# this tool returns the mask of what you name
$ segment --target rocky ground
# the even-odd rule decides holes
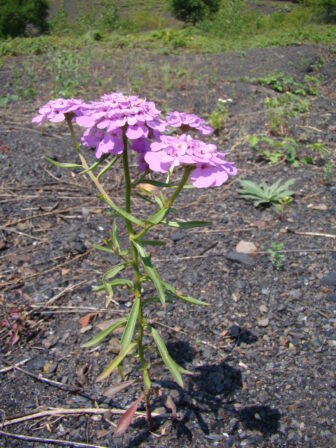
[[[177,408],[177,418],[172,419],[170,410],[159,397],[152,398],[153,410],[162,416],[155,419],[155,431],[150,434],[140,414],[122,439],[113,439],[114,409],[127,409],[140,391],[140,374],[131,362],[126,366],[127,376],[135,381],[128,389],[110,398],[103,395],[107,387],[120,381],[115,374],[103,383],[96,383],[96,377],[117,352],[119,335],[91,350],[80,348],[108,321],[129,312],[131,301],[124,290],[114,296],[116,302],[105,308],[105,295],[91,290],[114,260],[91,249],[91,243],[100,243],[111,225],[111,220],[88,180],[80,174],[51,167],[45,155],[61,161],[73,161],[74,156],[66,126],[47,126],[37,130],[30,123],[38,107],[48,100],[56,81],[45,68],[43,56],[8,59],[0,70],[0,97],[14,93],[30,81],[24,74],[28,64],[33,64],[38,98],[11,102],[0,111],[1,205],[0,245],[1,275],[0,318],[0,375],[1,379],[0,410],[2,420],[0,447],[43,447],[49,445],[96,447],[330,447],[336,445],[335,417],[336,279],[336,187],[334,175],[327,177],[328,160],[335,167],[335,93],[336,65],[333,52],[319,47],[297,46],[284,48],[258,49],[238,54],[196,55],[158,55],[134,50],[126,55],[121,51],[108,58],[97,55],[86,75],[93,80],[82,94],[92,99],[108,89],[130,93],[141,89],[141,94],[156,101],[163,108],[191,111],[205,116],[215,110],[218,98],[231,99],[225,123],[213,138],[239,169],[238,179],[272,182],[294,178],[295,200],[281,215],[273,207],[257,208],[240,197],[238,181],[232,180],[222,188],[203,191],[188,190],[176,201],[179,217],[212,220],[211,228],[187,231],[155,230],[167,246],[152,250],[152,259],[162,276],[186,293],[190,293],[211,304],[207,309],[187,306],[181,302],[168,304],[165,310],[150,310],[149,320],[160,332],[175,360],[195,374],[186,378],[184,391],[176,385],[160,362],[154,361],[152,372],[157,391],[170,396]],[[269,83],[259,84],[256,80],[279,72],[303,85],[306,74],[319,81],[317,90],[301,98],[309,101],[309,111],[292,115],[281,132],[298,142],[297,157],[310,156],[314,163],[295,166],[282,160],[272,165],[254,155],[245,139],[249,134],[270,135],[271,125],[264,102],[267,97],[280,96]],[[124,195],[118,167],[105,186],[122,205]],[[281,265],[277,270],[268,253],[271,243],[283,243]],[[236,249],[241,240],[255,244],[254,254],[243,254]],[[135,201],[132,212],[140,216],[146,211],[141,202]],[[308,146],[316,143],[325,144],[322,152]]]

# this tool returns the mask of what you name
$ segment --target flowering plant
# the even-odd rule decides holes
[[[166,220],[175,200],[185,186],[189,178],[195,188],[219,187],[238,171],[233,164],[225,160],[225,154],[218,152],[216,146],[199,140],[185,133],[187,131],[196,131],[203,135],[211,135],[212,129],[201,118],[193,114],[172,112],[164,119],[153,102],[134,96],[126,96],[118,92],[101,96],[99,101],[85,102],[79,99],[58,99],[50,101],[39,109],[39,114],[31,120],[39,126],[46,121],[55,122],[67,121],[80,164],[60,163],[50,160],[54,165],[66,168],[83,168],[98,189],[101,198],[124,222],[127,228],[129,244],[128,249],[121,248],[116,224],[114,220],[110,238],[104,240],[104,245],[93,245],[97,249],[111,253],[120,257],[120,263],[110,269],[103,275],[102,284],[94,289],[105,290],[112,299],[113,287],[126,286],[133,297],[132,306],[129,315],[118,320],[83,346],[90,347],[99,343],[120,327],[124,328],[120,344],[120,353],[112,360],[98,377],[98,381],[105,379],[117,368],[123,378],[122,365],[127,355],[136,351],[141,365],[144,387],[144,397],[148,424],[151,428],[150,394],[151,390],[150,368],[146,359],[143,341],[144,332],[151,336],[164,363],[177,383],[183,388],[182,373],[190,374],[172,359],[159,333],[144,319],[143,308],[150,303],[159,302],[165,307],[166,300],[178,299],[196,305],[206,306],[205,302],[181,294],[170,284],[162,280],[152,262],[145,246],[154,242],[144,238],[153,227],[161,224],[176,227],[189,228],[205,224],[198,221],[184,222],[174,222]],[[132,214],[132,194],[135,187],[142,184],[152,185],[163,189],[154,198],[158,209],[146,219],[140,219]],[[125,192],[125,203],[123,208],[115,204],[100,181],[120,158],[123,165]],[[132,181],[129,168],[130,149],[137,153],[139,174],[139,178]],[[89,166],[83,154],[82,147],[93,148],[98,160],[93,165]],[[143,287],[148,282],[153,284],[156,291],[157,297],[144,298]],[[183,172],[178,184],[171,183],[172,174],[177,167],[181,167]],[[164,183],[150,179],[150,173],[167,173],[167,179]],[[127,428],[141,399],[140,397],[129,409]],[[81,138],[81,144],[77,142],[74,130],[74,123],[84,129]],[[134,276],[132,280],[118,277],[127,268],[132,268]],[[121,420],[116,432],[119,436],[125,429],[125,420]],[[177,137],[171,134],[178,129],[182,132]],[[172,192],[169,197],[166,192],[169,188]]]

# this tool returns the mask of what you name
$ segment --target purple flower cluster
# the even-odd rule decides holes
[[[166,120],[167,124],[172,127],[177,128],[181,128],[183,132],[190,130],[195,130],[199,131],[203,135],[207,135],[212,134],[213,130],[210,126],[206,124],[205,120],[202,119],[195,114],[191,114],[183,113],[175,111],[168,114]]]
[[[38,126],[42,124],[47,120],[51,122],[60,122],[65,120],[65,113],[72,113],[76,115],[82,115],[82,108],[86,105],[83,101],[79,99],[61,99],[52,100],[40,108],[39,109],[39,114],[32,119],[32,122]]]
[[[190,178],[194,186],[198,188],[216,187],[222,185],[230,176],[235,175],[237,171],[233,164],[224,159],[225,155],[218,152],[215,145],[205,143],[185,134],[175,137],[164,134],[171,128],[180,128],[182,132],[189,130],[196,130],[205,136],[212,132],[212,128],[201,118],[193,114],[174,112],[168,114],[164,121],[154,103],[135,96],[125,96],[119,92],[101,96],[100,101],[85,103],[81,100],[73,99],[69,100],[59,99],[51,101],[39,109],[39,115],[33,118],[33,122],[40,125],[46,121],[57,122],[63,121],[68,113],[72,120],[85,129],[81,139],[83,146],[96,149],[96,157],[100,158],[103,154],[121,154],[124,149],[124,137],[129,140],[131,148],[138,153],[138,163],[140,172],[149,168],[151,171],[165,173],[177,166],[189,166],[193,167]]]
[[[191,179],[194,186],[198,188],[204,188],[220,186],[228,179],[229,175],[235,175],[237,171],[233,164],[224,160],[225,154],[218,152],[216,145],[211,144],[207,144],[188,135],[184,134],[178,137],[162,135],[159,140],[151,144],[151,150],[146,153],[144,158],[152,171],[157,172],[166,173],[172,168],[178,166],[192,166],[194,168],[191,174]]]

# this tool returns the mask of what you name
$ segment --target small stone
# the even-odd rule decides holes
[[[239,337],[241,330],[239,326],[235,324],[229,328],[229,336],[234,339]]]
[[[238,253],[251,254],[249,255],[254,254],[257,252],[257,248],[255,244],[251,242],[245,241],[243,241],[243,240],[239,242],[236,247],[236,250]]]
[[[263,327],[267,327],[269,324],[269,320],[268,318],[265,318],[258,320],[258,326]]]
[[[336,340],[329,340],[328,343],[329,346],[333,348],[335,348],[336,346]]]
[[[326,298],[326,300],[330,302],[334,302],[335,304],[336,300],[336,294],[329,294]]]
[[[321,280],[321,285],[326,286],[336,286],[336,276],[334,272],[330,272],[324,276]]]
[[[184,238],[185,234],[185,233],[178,231],[171,233],[171,239],[175,242],[177,242]]]
[[[242,253],[235,252],[231,252],[224,255],[228,260],[239,263],[246,266],[252,266],[256,263],[255,262],[249,255]]]
[[[259,311],[262,313],[267,313],[268,309],[266,305],[264,304],[263,304],[259,306]]]

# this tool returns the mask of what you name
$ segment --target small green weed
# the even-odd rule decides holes
[[[283,263],[284,255],[282,251],[284,245],[282,242],[278,243],[272,242],[270,248],[266,251],[269,253],[272,265],[277,270],[279,270],[283,268]]]
[[[308,112],[310,107],[308,100],[299,98],[289,92],[287,92],[278,97],[268,97],[265,101],[269,123],[269,129],[271,134],[277,136],[286,136],[289,132],[288,128],[289,120],[296,117],[300,114],[304,114]]]
[[[325,165],[324,170],[324,183],[328,186],[332,185],[332,162],[329,160],[328,160]]]
[[[19,100],[19,96],[15,94],[11,94],[13,95],[8,95],[0,96],[0,108],[5,108],[10,102],[14,102]]]
[[[275,164],[283,161],[295,167],[298,167],[300,163],[309,164],[313,164],[313,159],[309,156],[298,157],[297,153],[298,149],[298,143],[294,139],[289,137],[279,140],[266,136],[250,135],[246,138],[253,152],[270,163]]]
[[[284,201],[288,203],[292,201],[292,196],[296,193],[288,188],[295,183],[295,179],[290,179],[282,185],[280,180],[278,180],[272,185],[268,185],[264,182],[261,182],[259,185],[251,181],[247,180],[238,180],[242,188],[238,191],[242,198],[252,201],[255,207],[262,205],[271,205],[280,204],[284,203]]]
[[[229,99],[223,99],[219,98],[217,102],[217,104],[216,109],[211,112],[208,116],[207,120],[210,125],[214,130],[214,131],[217,135],[223,128],[227,120],[228,114],[228,104],[232,102],[232,99],[228,98]]]
[[[295,81],[292,76],[288,76],[281,72],[267,75],[263,78],[259,78],[256,80],[258,84],[269,87],[275,91],[280,93],[289,92],[294,94],[303,96],[310,95],[316,96],[318,93],[320,84],[320,80],[314,76],[305,75],[304,80],[302,83]]]

